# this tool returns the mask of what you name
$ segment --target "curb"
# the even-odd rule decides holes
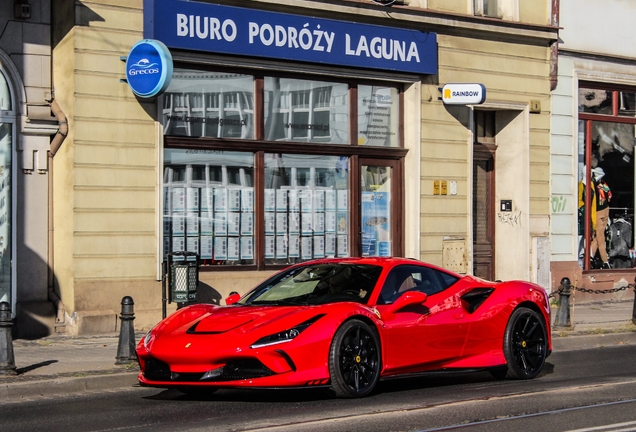
[[[37,397],[105,390],[128,387],[132,387],[138,383],[137,377],[139,372],[127,372],[123,373],[108,374],[79,377],[57,378],[36,380],[23,382],[4,383],[0,385],[0,401],[9,401],[24,398]]]
[[[553,352],[560,351],[574,351],[586,349],[627,345],[636,345],[636,332],[626,332],[622,333],[588,334],[583,334],[567,336],[557,336],[553,335],[552,340]]]

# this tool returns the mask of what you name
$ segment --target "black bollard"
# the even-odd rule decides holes
[[[137,362],[135,347],[136,347],[133,320],[135,319],[134,314],[134,302],[131,296],[125,296],[121,301],[122,308],[120,317],[121,323],[118,347],[115,365],[131,364]]]
[[[561,279],[561,286],[559,292],[559,307],[557,313],[555,322],[554,327],[571,327],[570,308],[569,298],[571,294],[570,290],[571,286],[569,278],[565,277]]]
[[[636,324],[636,279],[635,277],[634,295],[634,301],[632,317],[632,323],[635,324]]]
[[[0,375],[15,375],[17,374],[13,349],[11,330],[12,325],[10,304],[6,302],[0,302]]]

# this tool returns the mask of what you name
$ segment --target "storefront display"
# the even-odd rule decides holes
[[[621,91],[600,85],[587,85],[579,89],[579,182],[579,264],[585,269],[635,268],[634,240],[632,227],[634,216],[634,185],[635,173],[634,154],[636,123],[634,116],[636,109],[636,93]]]

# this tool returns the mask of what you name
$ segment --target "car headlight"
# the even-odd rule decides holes
[[[154,336],[152,332],[152,330],[150,330],[145,336],[143,340],[144,342],[144,347],[147,351],[148,350],[151,342],[154,338]]]
[[[303,331],[319,319],[325,315],[321,314],[314,317],[289,329],[261,338],[251,345],[250,348],[256,348],[289,342],[295,338]]]

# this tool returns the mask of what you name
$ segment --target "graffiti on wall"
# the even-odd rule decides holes
[[[567,197],[563,196],[552,196],[551,202],[552,206],[552,213],[561,213],[566,211],[567,203]]]
[[[499,223],[512,226],[512,227],[516,227],[521,225],[521,212],[514,213],[512,212],[499,212],[497,214]]]

